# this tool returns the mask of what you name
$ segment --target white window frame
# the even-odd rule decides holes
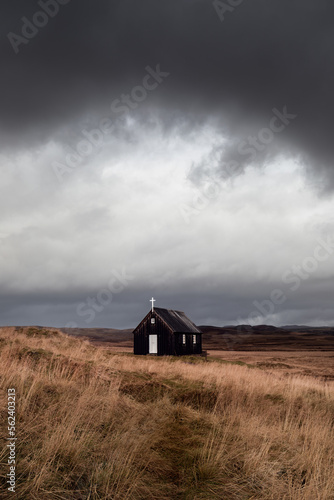
[[[193,344],[196,344],[197,342],[197,336],[195,335],[193,335]]]
[[[152,325],[155,324],[155,318],[153,317],[151,317],[151,323]]]
[[[182,334],[182,344],[185,345],[186,343],[186,334]]]

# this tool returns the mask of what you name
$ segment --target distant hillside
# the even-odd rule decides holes
[[[246,351],[267,350],[334,350],[334,328],[326,327],[289,326],[277,327],[270,325],[259,325],[252,328],[248,325],[217,327],[213,326],[203,325],[198,327],[203,331],[203,349],[208,350],[242,350]],[[95,343],[104,343],[122,347],[133,347],[133,341],[132,329],[82,328],[63,328],[61,331],[70,335],[78,337],[86,337]]]
[[[334,328],[294,326],[288,327],[277,327],[269,325],[260,325],[252,327],[248,325],[222,327],[206,326],[199,326],[203,333],[203,346],[207,349],[212,349],[250,350],[311,350],[334,350]]]
[[[106,343],[104,342],[120,345],[125,347],[128,346],[132,347],[133,343],[133,337],[132,333],[133,329],[125,329],[121,330],[119,329],[97,328],[62,328],[59,330],[71,336],[80,337],[86,337],[95,342],[96,343]]]

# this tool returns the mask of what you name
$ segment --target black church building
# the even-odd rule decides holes
[[[151,307],[152,309],[134,330],[134,354],[141,355],[151,354],[154,355],[174,355],[178,356],[183,355],[202,354],[202,333],[190,319],[186,316],[184,312],[167,309]]]

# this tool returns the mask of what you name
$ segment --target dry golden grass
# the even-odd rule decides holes
[[[309,351],[305,350],[299,351],[237,351],[209,350],[208,353],[211,359],[218,358],[226,361],[239,362],[257,367],[271,373],[286,375],[304,375],[318,378],[328,381],[334,381],[334,351]]]
[[[6,395],[8,387],[16,387],[17,397],[17,499],[151,499],[290,500],[334,500],[334,425],[334,384],[308,377],[268,373],[258,368],[192,358],[152,358],[118,354],[51,330],[2,328],[0,332],[1,420],[6,427]],[[2,477],[7,473],[7,449],[4,442],[1,455]],[[3,487],[0,498],[8,498],[8,493]]]

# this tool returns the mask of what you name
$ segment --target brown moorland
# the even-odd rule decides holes
[[[203,333],[203,349],[207,350],[268,351],[298,351],[302,350],[321,351],[334,351],[334,328],[326,327],[286,327],[280,328],[268,325],[260,325],[252,327],[245,325],[239,327],[233,326],[220,327],[208,326],[199,326]],[[61,330],[68,334],[80,337],[86,337],[95,342],[112,346],[132,348],[133,344],[133,340],[132,329],[121,330],[102,328],[65,328]]]
[[[326,380],[334,380],[334,329],[329,327],[318,328],[295,326],[281,328],[265,325],[251,327],[223,327],[201,326],[203,333],[203,348],[212,359],[218,358],[222,360],[244,363],[259,367],[269,372],[273,371],[284,374],[288,373],[300,375],[310,375],[320,377]],[[123,330],[107,329],[81,329],[63,329],[66,333],[91,340],[95,345],[103,346],[115,352],[121,351],[129,353],[133,352],[133,340],[132,329]]]
[[[334,500],[334,383],[310,376],[279,373],[252,362],[203,358],[144,357],[119,353],[67,335],[55,329],[31,328],[0,328],[1,422],[6,423],[6,392],[8,387],[15,387],[17,394],[17,486],[15,499],[146,499],[311,500]],[[7,461],[7,446],[2,432],[1,462],[4,480]],[[8,498],[8,493],[3,487],[0,498]]]

